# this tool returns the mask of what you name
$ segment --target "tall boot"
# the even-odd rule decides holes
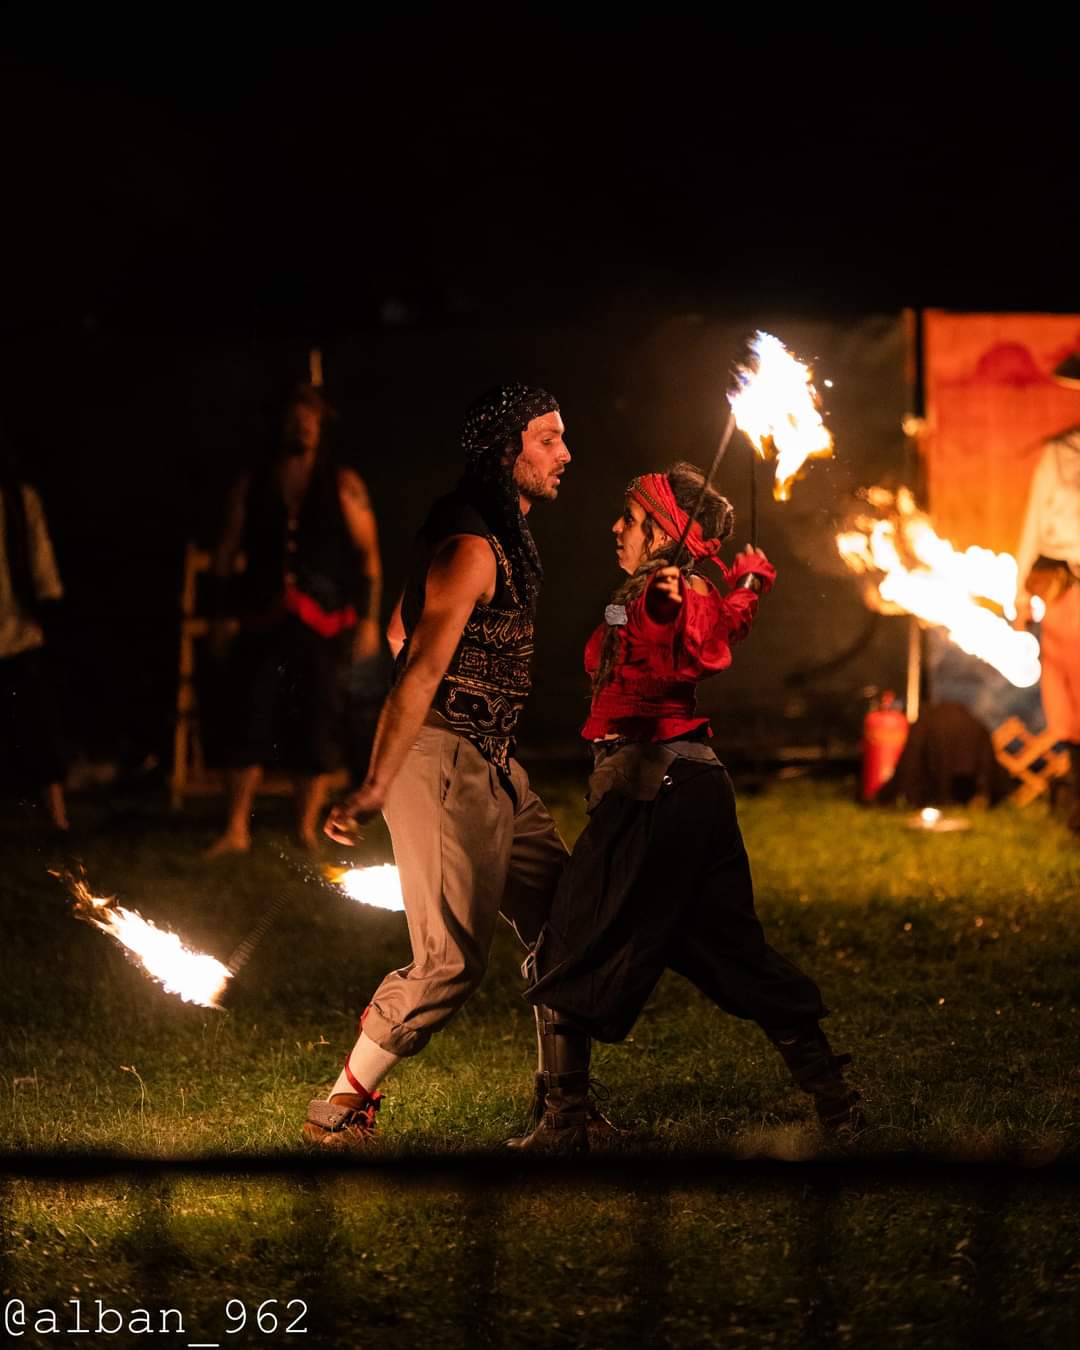
[[[630,1132],[615,1125],[602,1111],[597,1100],[598,1093],[602,1095],[605,1090],[590,1075],[588,1084],[587,1127],[590,1150],[622,1147],[630,1138]],[[558,1055],[558,1047],[545,1041],[545,1027],[555,1026],[564,1030],[555,1030],[554,1035],[579,1035],[586,1038],[584,1059],[587,1067],[591,1058],[591,1039],[567,1017],[552,1010],[534,1007],[540,1063],[552,1063],[552,1050]],[[530,1114],[531,1123],[534,1127],[539,1125],[546,1108],[549,1077],[553,1069],[537,1070],[534,1076],[534,1091]]]
[[[534,1127],[529,1134],[509,1140],[507,1146],[527,1151],[579,1152],[588,1150],[590,1145],[589,1116],[589,1067],[591,1055],[591,1039],[570,1018],[545,1005],[535,1005],[535,1012],[541,1068],[537,1073],[533,1110]]]
[[[858,1105],[861,1096],[844,1081],[843,1069],[851,1061],[851,1055],[835,1055],[819,1023],[813,1022],[790,1028],[767,1032],[800,1089],[812,1097],[818,1117],[826,1133],[839,1140],[849,1139],[865,1127],[865,1119]]]

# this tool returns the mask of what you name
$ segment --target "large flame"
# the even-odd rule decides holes
[[[83,878],[57,873],[66,882],[74,898],[76,915],[111,936],[129,952],[149,975],[160,982],[167,992],[204,1007],[217,1007],[232,973],[226,966],[213,957],[187,948],[176,934],[159,928],[136,912],[118,904],[114,898],[94,896]]]
[[[795,357],[778,339],[767,333],[756,331],[748,344],[748,358],[735,368],[735,390],[728,396],[735,422],[764,460],[774,451],[776,458],[774,497],[781,502],[790,498],[792,485],[809,459],[831,456],[834,440],[822,420],[819,397],[813,384],[811,369]]]
[[[327,879],[337,885],[353,900],[391,911],[405,911],[399,876],[397,867],[391,864],[359,868],[327,867],[326,872]]]
[[[882,612],[913,614],[926,624],[942,627],[957,646],[993,666],[1016,687],[1027,688],[1040,681],[1039,645],[1032,634],[1014,630],[1007,621],[1016,617],[1017,563],[1012,556],[973,546],[962,553],[937,535],[927,515],[918,509],[910,489],[900,488],[895,494],[883,488],[870,488],[864,496],[878,514],[858,516],[852,529],[836,535],[837,548],[851,570],[866,576],[872,585],[867,599]]]

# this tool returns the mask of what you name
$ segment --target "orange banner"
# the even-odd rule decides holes
[[[1054,381],[1049,371],[1080,345],[1080,315],[960,315],[930,308],[923,316],[923,364],[926,392],[926,425],[919,440],[925,465],[927,500],[936,531],[962,549],[974,544],[1008,553],[1016,552],[1029,484],[1042,443],[1050,436],[1080,423],[1080,390],[1066,389]]]
[[[976,545],[1015,554],[1030,480],[1043,442],[1054,434],[1080,424],[1080,391],[1059,386],[1051,377],[1052,369],[1071,352],[1080,349],[1080,315],[1020,314],[964,314],[927,310],[924,315],[924,364],[926,423],[919,440],[924,459],[929,510],[938,533],[960,548]]]

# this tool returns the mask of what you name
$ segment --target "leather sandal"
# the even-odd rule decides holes
[[[307,1143],[317,1147],[344,1150],[354,1150],[366,1148],[375,1136],[375,1118],[381,1104],[381,1094],[377,1091],[370,1093],[357,1081],[346,1062],[344,1072],[355,1092],[334,1095],[329,1099],[314,1099],[308,1104],[307,1114],[301,1133]]]

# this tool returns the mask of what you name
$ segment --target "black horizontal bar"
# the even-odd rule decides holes
[[[90,1181],[114,1176],[181,1177],[217,1176],[301,1178],[324,1174],[371,1173],[409,1185],[456,1180],[471,1186],[499,1186],[536,1177],[549,1182],[703,1187],[716,1183],[787,1181],[836,1187],[870,1184],[969,1184],[1033,1183],[1067,1187],[1080,1182],[1080,1162],[1073,1158],[1039,1166],[1013,1161],[999,1162],[969,1161],[910,1153],[875,1156],[826,1155],[812,1160],[787,1161],[760,1157],[741,1159],[729,1155],[689,1153],[654,1155],[614,1151],[564,1157],[472,1152],[378,1155],[304,1154],[284,1151],[264,1154],[219,1154],[177,1157],[80,1153],[0,1153],[0,1177]]]

